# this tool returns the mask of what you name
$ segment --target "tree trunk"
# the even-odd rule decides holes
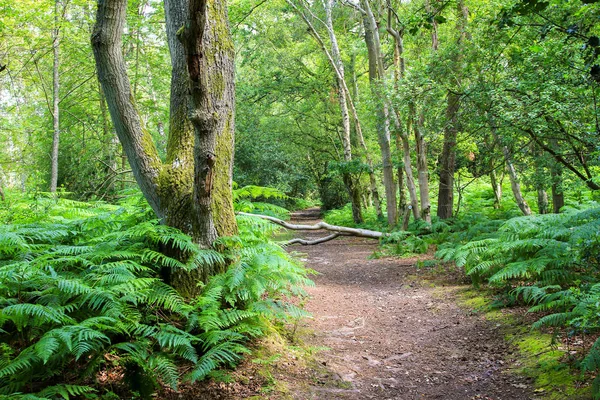
[[[369,79],[371,90],[375,99],[380,99],[377,102],[377,124],[378,140],[381,152],[383,168],[383,179],[386,197],[387,207],[387,218],[389,226],[395,226],[398,219],[397,210],[396,187],[394,179],[394,172],[391,154],[390,133],[390,108],[388,102],[385,97],[384,82],[385,73],[379,33],[376,20],[373,14],[368,0],[361,1],[364,10],[363,19],[363,23],[365,30],[365,42],[368,50],[369,66]]]
[[[531,210],[522,193],[519,182],[517,173],[511,160],[511,155],[507,147],[505,145],[503,148],[508,171],[511,184],[511,188],[516,201],[518,206],[524,215],[528,216],[532,214]]]
[[[454,183],[454,178],[456,159],[456,142],[459,129],[458,113],[461,103],[461,98],[456,92],[448,91],[447,97],[446,118],[446,122],[444,130],[444,143],[442,152],[440,158],[440,178],[439,185],[437,214],[440,219],[447,219],[453,217]],[[456,29],[458,32],[458,51],[451,61],[455,75],[455,84],[460,85],[462,70],[461,59],[462,61],[462,45],[466,37],[466,26],[468,18],[468,10],[464,5],[463,0],[457,1],[457,16]],[[434,51],[436,50],[437,30],[434,26]]]
[[[548,207],[549,205],[547,192],[543,189],[541,188],[537,190],[538,197],[537,195],[538,210],[539,214],[547,214],[548,212]]]
[[[55,0],[54,9],[54,27],[52,33],[53,63],[53,90],[52,94],[53,100],[53,135],[51,155],[51,169],[50,186],[49,191],[52,193],[56,192],[58,179],[58,159],[60,134],[59,103],[60,99],[59,98],[59,57],[60,33],[59,29],[60,15],[60,0]]]
[[[432,41],[432,50],[437,51],[439,47],[438,30],[438,24],[436,20],[432,18],[432,33],[431,37]],[[432,14],[436,11],[432,9],[431,3],[431,0],[425,0],[425,9],[427,13]]]
[[[188,13],[188,0],[167,0],[165,9],[169,44],[174,61],[171,88],[171,126],[167,143],[167,162],[162,164],[150,135],[143,125],[136,109],[122,53],[122,34],[127,4],[127,0],[99,0],[96,26],[92,35],[92,44],[98,73],[115,129],[126,153],[134,176],[149,204],[162,222],[180,229],[191,236],[201,247],[209,248],[218,236],[231,235],[237,232],[231,197],[231,179],[233,156],[233,117],[234,113],[233,50],[224,3],[217,1],[209,4],[192,1],[189,5],[194,14]],[[171,283],[185,296],[194,296],[198,291],[197,281],[208,272],[196,270],[188,274],[178,270]],[[183,35],[190,57],[185,57],[183,47],[176,43],[175,33],[185,23],[187,27]],[[185,117],[189,108],[190,121]],[[188,90],[193,100],[188,98]]]
[[[551,170],[552,180],[552,197],[553,213],[560,213],[560,209],[564,206],[564,194],[562,186],[562,167],[559,163],[555,163]]]
[[[338,90],[338,100],[341,112],[343,133],[342,134],[342,142],[344,153],[344,160],[347,164],[352,161],[352,149],[350,133],[350,121],[348,109],[348,98],[349,94],[342,88],[345,84],[345,75],[344,68],[336,36],[333,27],[332,14],[333,0],[328,0],[325,2],[326,20],[326,24],[329,35],[331,46],[331,54],[335,67],[339,73],[336,73]],[[355,223],[363,223],[362,212],[360,202],[360,194],[358,182],[355,181],[350,173],[345,172],[343,175],[343,181],[348,191],[351,200],[352,206],[353,219]]]
[[[494,207],[495,209],[499,209],[501,205],[502,197],[502,179],[498,179],[497,172],[493,169],[492,169],[489,174],[492,188],[493,189],[494,197]]]
[[[424,120],[424,115],[422,111],[417,120],[416,115],[415,104],[411,101],[409,105],[409,131],[412,126],[415,138],[417,155],[417,167],[419,188],[420,200],[420,218],[429,224],[431,224],[431,209],[429,193],[429,188],[426,143],[422,132]]]
[[[502,148],[509,177],[512,191],[518,206],[524,215],[528,216],[532,214],[531,210],[522,193],[517,173],[512,162],[512,155],[508,147],[502,144],[498,135],[496,126],[489,113],[488,114],[489,123],[492,135],[496,143],[498,143]]]
[[[454,183],[454,179],[456,152],[456,143],[458,128],[457,114],[460,106],[460,97],[453,93],[448,93],[447,97],[446,120],[446,125],[444,131],[444,142],[442,152],[440,156],[439,165],[440,170],[437,214],[440,219],[447,219],[453,217]]]
[[[409,141],[410,127],[410,121],[408,126],[407,132],[403,132],[403,127],[398,109],[394,107],[394,111],[396,130],[396,146],[398,154],[403,153],[402,161],[404,172],[406,176],[406,186],[409,193],[410,205],[407,215],[406,210],[402,212],[403,218],[403,230],[407,229],[411,209],[415,220],[420,218],[418,207],[418,201],[412,167],[411,154]],[[394,88],[397,92],[399,80],[405,76],[405,61],[403,55],[404,51],[403,38],[403,30],[396,31],[392,25],[392,12],[391,2],[388,0],[387,6],[388,8],[388,25],[387,30],[394,40]],[[403,185],[399,178],[398,183],[400,193],[403,193]],[[400,178],[400,171],[398,175]]]
[[[535,155],[534,163],[535,167],[535,185],[537,192],[537,198],[538,214],[546,214],[550,211],[548,209],[549,205],[547,193],[545,189],[546,173],[543,163],[543,150],[538,148],[534,145],[531,152]]]

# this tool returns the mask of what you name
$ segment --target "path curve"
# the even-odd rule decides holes
[[[456,304],[456,287],[432,287],[415,278],[415,259],[397,259],[391,258],[369,259],[378,246],[375,240],[343,237],[317,246],[290,246],[290,250],[305,253],[306,266],[320,272],[314,279],[316,286],[309,289],[310,299],[305,305],[314,318],[303,322],[303,339],[306,345],[328,348],[317,353],[318,362],[323,368],[315,371],[308,385],[291,385],[292,398],[303,400],[312,399],[399,399],[403,400],[424,399],[462,400],[469,399],[504,400],[524,400],[533,398],[530,386],[524,378],[510,374],[511,350],[502,338],[499,327],[477,315],[473,315]],[[299,223],[314,223],[318,221],[318,208],[293,213],[292,221]],[[320,236],[323,232],[301,231],[296,235],[311,240]]]

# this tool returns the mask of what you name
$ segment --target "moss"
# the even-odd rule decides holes
[[[233,115],[231,111],[227,115],[223,130],[217,137],[216,150],[215,175],[213,183],[212,200],[212,209],[216,229],[219,236],[230,236],[237,234],[237,226],[234,213],[233,206],[230,172],[232,170],[233,158],[233,149],[234,135],[232,123],[233,123]]]
[[[171,164],[176,160],[180,160],[187,163],[193,164],[194,138],[194,128],[188,117],[187,102],[181,101],[178,109],[173,111],[171,116],[169,126],[170,124],[167,146],[166,164]]]

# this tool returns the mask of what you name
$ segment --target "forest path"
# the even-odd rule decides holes
[[[509,373],[512,351],[503,339],[499,328],[493,323],[458,306],[456,292],[465,286],[431,286],[415,276],[417,259],[401,259],[391,258],[369,259],[377,247],[377,241],[351,237],[342,237],[316,246],[291,246],[289,250],[305,253],[306,266],[320,272],[313,279],[317,286],[308,289],[311,298],[306,302],[306,308],[314,318],[302,321],[299,335],[304,345],[327,348],[316,353],[318,367],[301,383],[291,375],[286,379],[293,398],[302,400],[313,399],[428,399],[463,400],[468,399],[519,400],[532,399],[532,389],[524,378]],[[318,208],[293,213],[292,222],[315,224],[320,216]],[[299,231],[296,236],[312,239],[322,236],[324,232],[312,231]]]

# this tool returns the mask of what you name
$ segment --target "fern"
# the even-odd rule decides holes
[[[306,316],[302,310],[283,301],[290,296],[303,294],[302,285],[313,284],[307,277],[308,272],[268,238],[278,228],[254,218],[239,218],[240,236],[219,239],[216,247],[224,250],[199,249],[187,235],[149,219],[148,208],[133,200],[121,206],[74,202],[41,195],[37,200],[33,211],[22,217],[23,224],[6,224],[0,227],[0,339],[13,350],[0,358],[0,394],[24,398],[70,398],[91,396],[94,388],[76,384],[88,381],[106,361],[105,354],[112,353],[132,378],[148,381],[150,388],[155,388],[158,381],[175,389],[180,381],[179,368],[183,363],[193,368],[187,379],[196,380],[205,377],[216,368],[234,365],[248,350],[248,340],[266,331],[265,321]],[[186,300],[161,279],[161,270],[189,270],[211,266],[221,269],[228,265],[228,269],[203,284],[202,292],[196,299]],[[183,261],[161,253],[161,248],[172,248],[185,255]],[[27,382],[39,382],[35,393]],[[251,193],[259,193],[257,188],[248,188]],[[276,196],[275,191],[261,193]]]

